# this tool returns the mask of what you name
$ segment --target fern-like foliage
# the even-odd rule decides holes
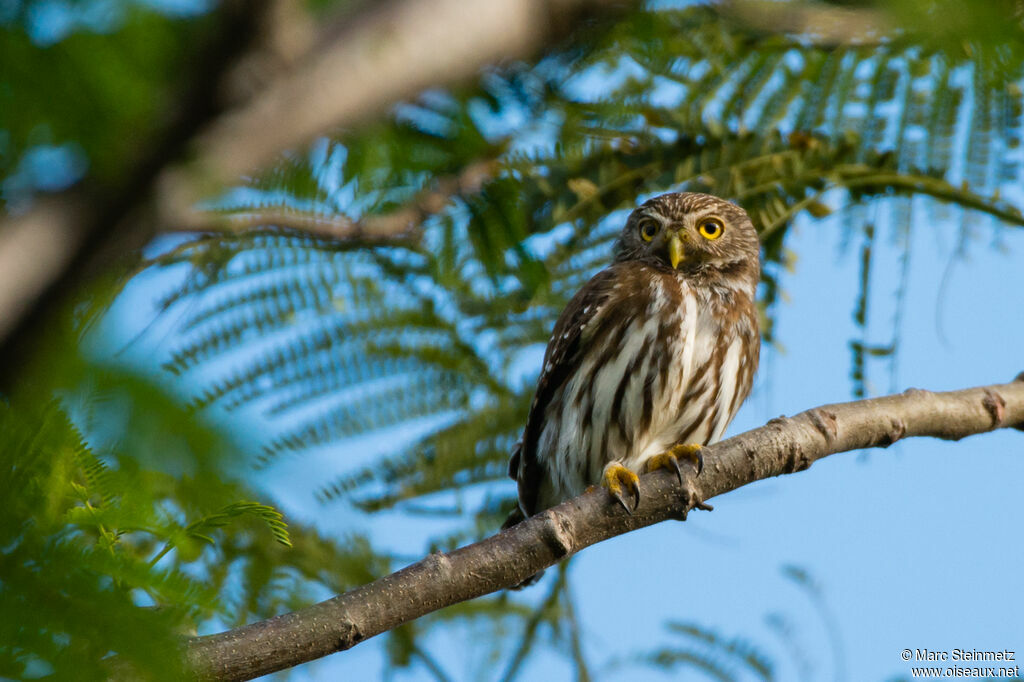
[[[168,670],[167,680],[181,674],[171,635],[197,616],[200,604],[216,602],[216,595],[181,572],[154,569],[141,554],[117,550],[127,529],[119,523],[132,515],[120,503],[120,490],[115,473],[88,448],[77,430],[54,402],[37,411],[0,406],[0,427],[4,432],[2,482],[4,489],[21,491],[8,500],[0,527],[4,549],[4,578],[0,585],[0,676],[19,679],[49,674],[66,679],[105,679],[111,674],[109,651],[117,652],[119,660],[144,670]],[[160,610],[137,608],[135,592],[168,607]]]
[[[723,682],[734,682],[738,680],[758,680],[762,682],[772,682],[777,679],[771,657],[761,651],[753,644],[740,637],[727,638],[698,624],[691,623],[669,622],[666,627],[678,643],[657,649],[643,656],[642,661],[649,665],[664,669],[690,668],[699,671],[711,679]]]
[[[150,379],[113,367],[98,365],[79,356],[70,353],[42,367],[10,401],[0,402],[0,485],[9,492],[0,521],[0,565],[0,678],[102,679],[124,674],[134,679],[185,679],[178,653],[182,636],[199,630],[234,625],[297,608],[325,589],[343,591],[391,568],[390,557],[374,551],[366,540],[354,533],[344,542],[326,539],[303,525],[286,525],[280,513],[267,503],[250,501],[256,494],[233,475],[231,442]]]
[[[842,679],[848,666],[843,655],[842,632],[827,603],[826,590],[805,568],[785,564],[779,569],[784,579],[792,583],[804,598],[803,610],[810,609],[809,613],[797,617],[792,611],[799,603],[789,602],[784,609],[767,613],[763,621],[775,640],[755,638],[749,635],[726,636],[697,622],[668,621],[664,626],[670,636],[666,643],[643,652],[631,660],[612,661],[613,668],[636,663],[667,671],[696,671],[709,679],[731,682],[754,680],[765,682],[782,679],[825,679],[827,670]],[[821,641],[813,643],[807,639],[812,636]]]

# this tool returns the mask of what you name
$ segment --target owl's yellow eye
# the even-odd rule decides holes
[[[721,221],[715,218],[709,218],[701,222],[698,227],[698,232],[705,238],[709,240],[715,240],[722,236],[724,232],[724,226]]]
[[[639,225],[640,235],[644,241],[650,242],[658,232],[660,226],[658,222],[652,219],[643,219]]]

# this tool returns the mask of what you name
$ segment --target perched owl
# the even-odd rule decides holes
[[[678,467],[681,456],[700,466],[700,447],[719,440],[750,390],[759,355],[760,340],[754,299],[760,272],[758,236],[748,216],[741,208],[713,196],[695,193],[670,193],[651,199],[633,211],[615,245],[613,263],[593,277],[570,301],[555,325],[522,438],[510,461],[510,476],[517,481],[521,514],[527,517],[583,492],[589,485],[601,483],[629,512],[640,502],[636,474],[661,467]]]

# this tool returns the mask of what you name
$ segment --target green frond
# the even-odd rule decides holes
[[[217,512],[190,523],[185,529],[185,533],[190,536],[209,540],[206,535],[210,530],[221,528],[244,516],[251,516],[263,522],[271,532],[276,541],[285,546],[291,547],[287,524],[284,522],[283,515],[274,508],[264,504],[248,501],[240,501],[230,504]]]
[[[319,382],[327,382],[338,389],[399,374],[409,367],[423,364],[423,359],[411,353],[407,356],[387,352],[386,344],[394,343],[404,329],[426,346],[444,346],[450,337],[448,331],[429,321],[419,312],[405,312],[398,310],[388,315],[353,324],[319,326],[295,338],[276,344],[242,367],[210,382],[194,402],[196,408],[226,399],[228,407],[236,407],[279,391],[278,399],[287,403],[294,397],[293,388],[302,389],[311,397],[317,396]],[[180,371],[202,363],[204,354],[213,350],[205,338],[203,345],[192,346],[176,353],[173,366]],[[235,350],[224,344],[224,352]]]
[[[363,510],[374,511],[393,506],[403,501],[448,490],[455,487],[499,480],[507,476],[508,456],[521,431],[528,405],[524,398],[513,405],[505,402],[471,412],[466,417],[438,430],[404,452],[378,460],[338,479],[321,490],[318,495],[326,501],[340,496],[354,496],[354,502]],[[375,495],[368,491],[383,490]]]
[[[70,403],[78,393],[89,396],[81,409],[70,411],[58,400],[38,405],[37,386],[25,396],[0,404],[0,460],[0,485],[15,491],[0,522],[4,569],[0,589],[0,677],[21,679],[46,672],[62,679],[109,679],[115,669],[137,669],[144,679],[181,679],[185,675],[177,651],[178,637],[214,617],[272,615],[266,611],[239,610],[222,599],[224,585],[213,579],[221,546],[251,534],[267,545],[267,533],[252,532],[246,518],[258,521],[279,543],[288,544],[289,533],[280,514],[269,505],[245,500],[251,493],[214,466],[229,461],[230,453],[221,439],[203,434],[203,419],[183,419],[184,409],[148,380],[109,368],[89,364],[73,354],[62,358],[61,376],[76,387],[62,391]],[[287,557],[276,565],[295,576],[277,584],[277,596],[294,605],[323,579],[293,571]],[[162,447],[159,453],[136,451],[138,439]],[[117,431],[117,418],[131,419],[133,428],[123,434]],[[159,468],[150,468],[146,455],[159,463]]]
[[[200,327],[206,323],[233,313],[245,313],[252,309],[266,311],[266,325],[273,321],[287,320],[299,309],[312,309],[318,311],[332,310],[335,305],[334,288],[339,284],[335,269],[320,268],[306,277],[282,277],[271,283],[259,284],[240,292],[233,292],[211,305],[205,306],[191,314],[182,323],[182,331],[186,333]]]
[[[715,679],[731,682],[738,679],[747,679],[752,674],[754,679],[770,682],[776,678],[771,658],[760,650],[751,642],[743,638],[727,638],[698,624],[671,622],[666,626],[670,633],[680,640],[680,644],[675,644],[656,649],[641,656],[641,660],[646,664],[665,669],[694,668]]]
[[[0,640],[5,644],[0,660],[0,677],[22,678],[30,670],[50,670],[55,676],[79,679],[105,679],[111,673],[105,658],[112,650],[129,664],[140,664],[144,670],[158,662],[173,680],[181,668],[173,652],[172,632],[196,614],[192,607],[213,597],[201,585],[176,572],[152,571],[141,557],[116,550],[117,529],[102,529],[102,534],[82,534],[66,522],[66,513],[90,499],[103,506],[118,496],[110,470],[89,449],[58,403],[52,402],[38,409],[0,404],[0,429],[5,435],[0,450],[4,464],[0,468],[0,484],[19,493],[9,498],[7,512],[0,517],[0,543],[4,548],[4,578],[0,585]],[[176,609],[164,613],[146,612],[133,604],[133,589],[167,599]]]
[[[457,373],[443,372],[420,372],[393,386],[386,386],[359,396],[357,400],[348,401],[276,437],[262,449],[259,461],[263,466],[284,452],[292,452],[379,430],[405,422],[429,416],[440,415],[465,407],[467,398],[466,385]]]

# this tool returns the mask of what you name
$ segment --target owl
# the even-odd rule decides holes
[[[615,244],[613,262],[585,284],[561,313],[549,343],[521,441],[511,456],[509,475],[518,482],[519,509],[505,526],[580,494],[590,485],[601,484],[630,513],[639,503],[638,473],[672,466],[681,480],[680,458],[702,466],[700,447],[719,440],[749,392],[758,363],[760,339],[754,293],[760,276],[759,240],[746,211],[717,197],[696,193],[671,193],[652,198],[632,212]]]

